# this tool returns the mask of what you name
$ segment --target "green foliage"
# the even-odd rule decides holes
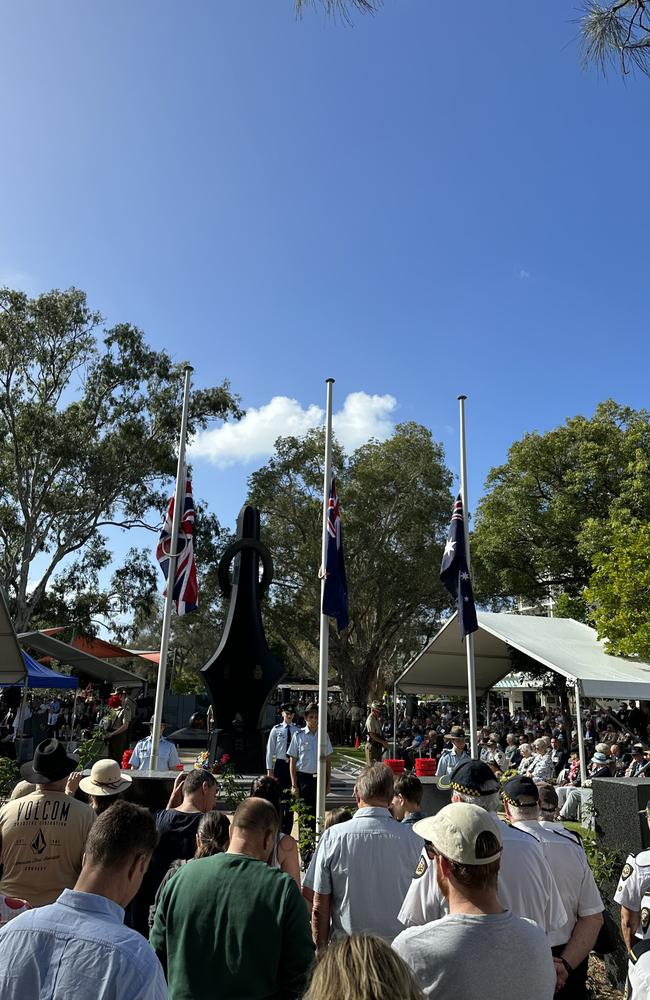
[[[120,613],[125,604],[125,581],[130,581],[133,601],[133,579],[142,584],[142,613],[151,609],[152,579],[139,553],[130,553],[130,567],[114,576],[109,593],[100,592],[98,574],[110,561],[101,530],[111,524],[126,528],[145,525],[153,511],[157,521],[168,499],[160,483],[174,477],[184,371],[165,352],[149,349],[140,330],[124,322],[106,330],[100,314],[89,309],[84,292],[73,288],[63,292],[55,290],[30,300],[24,293],[0,288],[0,574],[6,587],[16,627],[20,632],[40,613],[90,628],[94,614]],[[190,432],[205,427],[211,418],[238,417],[241,413],[226,381],[221,386],[193,392],[190,411]]]
[[[310,857],[314,852],[316,845],[316,834],[309,824],[315,818],[313,813],[308,805],[299,795],[291,799],[291,809],[298,820],[299,832],[298,845],[301,857]]]
[[[234,765],[229,761],[222,763],[217,779],[219,787],[219,796],[226,804],[229,811],[234,811],[243,800],[248,797],[247,793],[241,785],[242,777],[235,769]]]
[[[0,757],[0,798],[4,799],[8,798],[20,779],[20,770],[18,762],[7,757]]]
[[[554,604],[554,616],[558,618],[570,618],[584,623],[588,623],[589,615],[589,608],[584,595],[571,596],[565,593],[561,593]]]
[[[479,505],[472,542],[477,599],[496,607],[520,598],[533,603],[547,599],[550,592],[564,593],[570,598],[580,597],[591,576],[593,556],[601,549],[614,505],[633,490],[638,476],[638,455],[650,455],[650,416],[646,410],[636,411],[609,401],[599,404],[592,418],[578,416],[567,420],[565,424],[544,434],[530,433],[510,447],[506,464],[490,471],[486,484],[486,493]]]
[[[625,76],[634,68],[650,76],[650,22],[647,9],[647,0],[612,0],[604,5],[596,0],[585,0],[581,37],[583,64],[589,65],[593,64],[605,75],[610,65]]]
[[[410,656],[433,634],[441,615],[449,606],[449,596],[438,580],[438,571],[451,508],[451,474],[445,466],[442,447],[434,442],[428,429],[411,422],[398,427],[386,442],[371,441],[347,457],[335,442],[332,456],[341,506],[350,602],[350,625],[340,637],[332,624],[330,635],[330,666],[333,674],[359,703],[388,686]],[[302,438],[280,438],[270,462],[249,478],[249,499],[262,510],[263,539],[273,554],[276,578],[264,613],[268,640],[284,646],[289,673],[316,676],[318,660],[323,467],[323,433],[315,430]]]
[[[605,638],[608,652],[625,656],[638,656],[646,660],[650,659],[650,522],[640,523],[634,520],[616,524],[609,537],[610,547],[608,551],[598,553],[594,560],[595,569],[586,592],[586,597],[593,607],[592,614],[599,636]]]
[[[78,760],[80,770],[88,769],[98,760],[105,758],[107,753],[106,737],[98,731],[78,745],[75,754]]]

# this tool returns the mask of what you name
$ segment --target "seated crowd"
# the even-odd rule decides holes
[[[129,801],[132,782],[111,759],[99,760],[84,778],[59,740],[41,742],[7,803],[0,810],[0,997],[12,1000],[43,996],[81,1000],[206,1000],[216,998],[307,998],[311,1000],[406,1000],[431,996],[500,1000],[506,983],[515,996],[535,1000],[586,998],[587,962],[603,925],[603,905],[579,838],[557,822],[557,792],[534,765],[499,782],[495,760],[472,760],[454,743],[439,756],[459,758],[438,780],[452,800],[433,817],[422,814],[422,783],[410,772],[396,778],[385,763],[372,763],[361,770],[354,789],[356,810],[334,810],[303,875],[293,836],[283,833],[279,785],[269,774],[258,779],[230,819],[216,808],[216,776],[201,767],[178,775],[166,808],[152,813]],[[534,736],[532,760],[549,754]]]

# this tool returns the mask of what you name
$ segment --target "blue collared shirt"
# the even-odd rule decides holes
[[[470,757],[465,748],[459,755],[453,747],[451,750],[444,750],[441,755],[437,765],[436,776],[443,776],[451,773],[458,763],[465,759],[469,760]]]
[[[288,747],[291,741],[287,739],[289,730],[292,739],[298,730],[298,726],[293,723],[287,725],[283,722],[274,726],[270,731],[267,743],[266,756],[266,765],[267,769],[272,769],[274,760],[286,761]]]
[[[292,739],[287,755],[296,758],[297,771],[312,774],[317,774],[318,758],[318,729],[312,734],[307,726],[303,729],[298,729]],[[333,753],[332,746],[328,735],[327,740],[327,757]]]
[[[165,738],[161,738],[159,744],[159,754],[157,770],[171,770],[181,763],[175,744]],[[152,737],[149,735],[137,743],[133,751],[130,762],[132,768],[146,770],[151,768],[151,757]]]
[[[55,903],[25,912],[0,929],[0,995],[3,1000],[144,1000],[167,1000],[168,990],[160,962],[146,939],[123,924],[124,910],[117,903],[96,894],[65,889]]]
[[[324,832],[318,847],[314,883],[314,891],[331,896],[332,935],[336,936],[364,933],[376,934],[391,940],[403,929],[397,915],[410,885],[423,843],[409,825],[397,822],[384,807],[364,807],[357,810],[352,820],[331,827]]]

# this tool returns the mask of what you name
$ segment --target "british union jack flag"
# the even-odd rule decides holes
[[[175,576],[173,588],[173,598],[178,615],[183,615],[198,609],[198,591],[197,576],[193,545],[193,537],[195,514],[191,482],[186,479],[184,505],[179,530]],[[168,579],[174,511],[174,496],[169,502],[156,551],[156,556],[166,580]],[[165,587],[164,596],[168,591]]]

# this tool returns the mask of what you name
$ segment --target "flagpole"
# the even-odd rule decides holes
[[[175,575],[178,553],[177,548],[179,531],[184,503],[185,481],[185,453],[192,367],[188,363],[184,367],[184,391],[179,444],[174,507],[165,599],[155,700],[150,769],[157,770],[165,689],[166,675]]]
[[[467,660],[467,673],[470,726],[470,745],[472,758],[478,758],[478,744],[477,737],[478,731],[474,652],[474,636],[473,632],[466,635],[465,639]],[[467,570],[471,574],[469,538],[466,461],[465,424],[464,403],[467,396],[462,394],[458,396],[460,411],[460,454],[461,476],[461,493],[463,508],[463,516]]]
[[[324,827],[327,774],[327,744],[328,738],[327,725],[328,689],[329,618],[322,613],[325,583],[325,569],[327,557],[328,522],[328,507],[331,478],[332,457],[331,450],[332,422],[332,394],[334,379],[329,377],[326,381],[325,457],[324,472],[322,534],[320,617],[319,686],[318,754],[316,807],[317,834],[321,833]]]

